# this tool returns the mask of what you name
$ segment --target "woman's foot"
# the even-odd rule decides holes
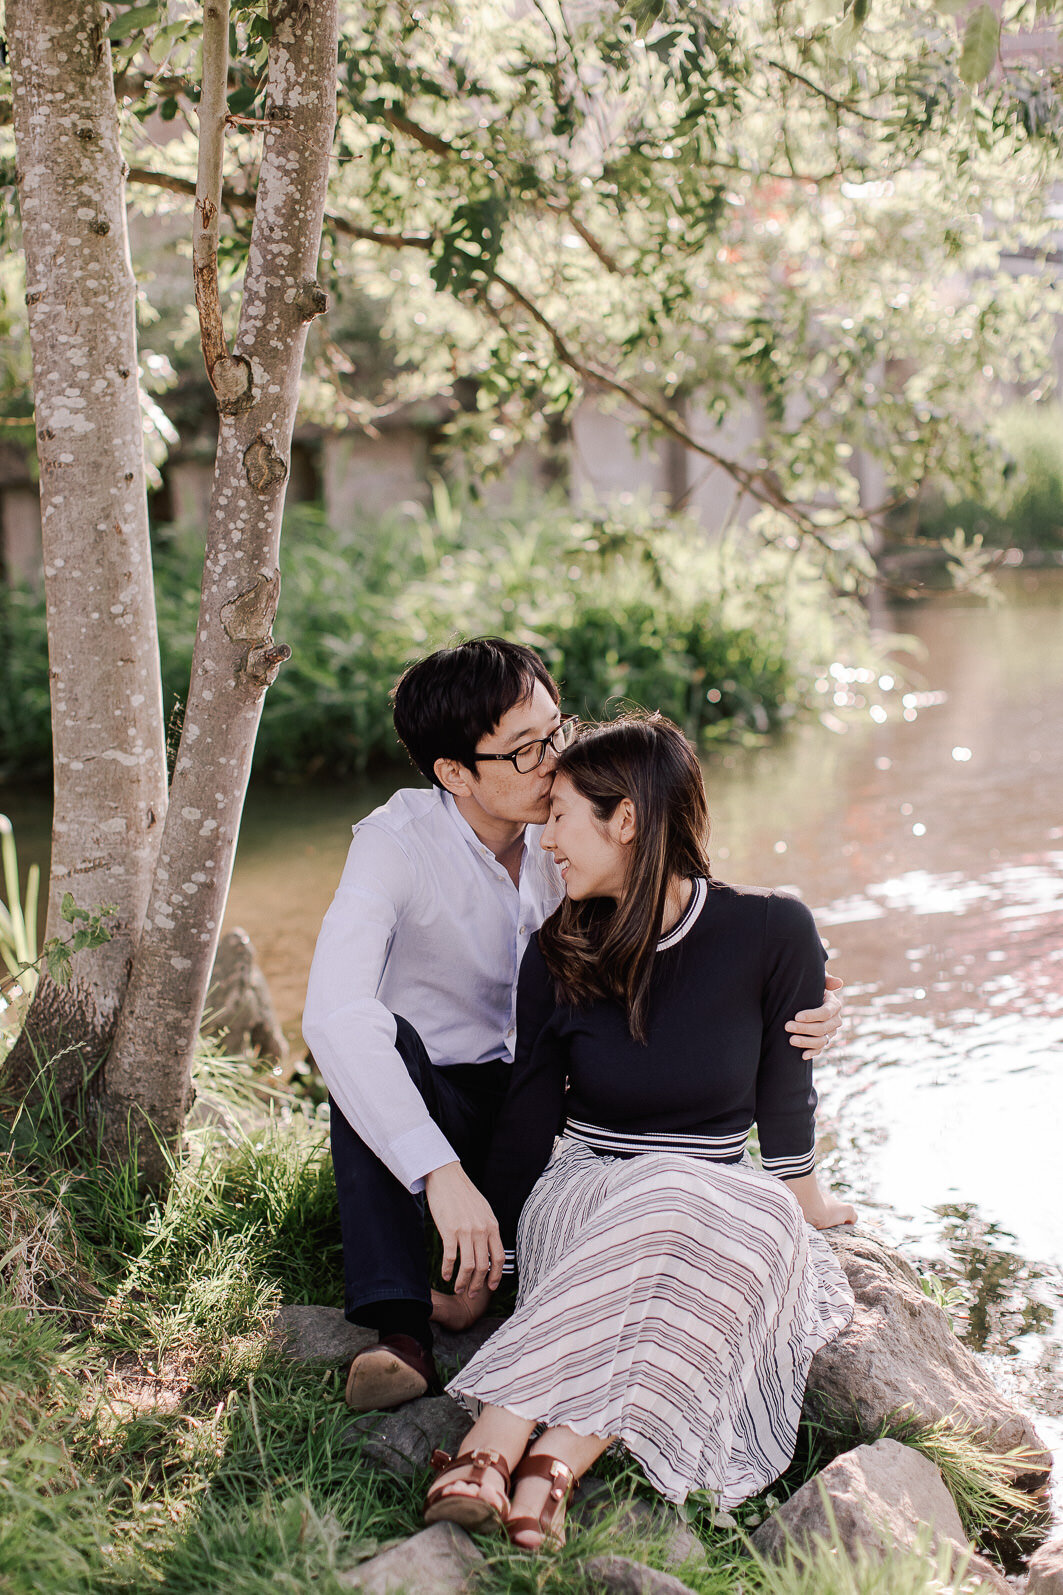
[[[560,1549],[565,1544],[565,1518],[568,1500],[578,1482],[569,1465],[557,1458],[542,1452],[526,1455],[513,1474],[514,1492],[506,1531],[515,1547],[532,1551],[544,1548],[553,1550]]]
[[[452,1458],[442,1451],[433,1452],[432,1465],[437,1474],[437,1480],[428,1491],[423,1521],[429,1525],[438,1521],[451,1521],[467,1529],[490,1528],[504,1529],[509,1513],[510,1470],[504,1457],[496,1451],[477,1449]]]

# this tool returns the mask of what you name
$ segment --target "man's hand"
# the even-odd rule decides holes
[[[502,1276],[504,1253],[499,1228],[491,1207],[463,1170],[459,1162],[453,1161],[433,1171],[426,1176],[425,1193],[430,1211],[443,1243],[442,1278],[449,1283],[457,1260],[460,1266],[454,1284],[455,1292],[462,1295],[479,1293],[486,1286],[496,1290]]]
[[[817,1009],[800,1011],[784,1028],[791,1033],[790,1044],[803,1049],[803,1058],[808,1059],[816,1056],[829,1045],[842,1024],[842,999],[835,994],[845,985],[841,978],[828,974],[825,978],[824,1004]]]

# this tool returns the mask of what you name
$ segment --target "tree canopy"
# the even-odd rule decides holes
[[[732,478],[766,530],[852,551],[865,540],[853,515],[881,515],[933,478],[966,490],[1002,466],[990,419],[1009,386],[1044,391],[1058,293],[1044,269],[1052,227],[1046,201],[1059,168],[1061,67],[1052,7],[1038,0],[1006,7],[912,0],[713,5],[641,0],[629,4],[483,0],[427,5],[373,0],[342,7],[338,120],[324,264],[335,301],[303,383],[303,415],[359,426],[409,400],[458,395],[447,433],[478,475],[570,418],[585,393],[618,408],[634,429],[678,439],[692,454],[691,481],[717,470]],[[186,206],[195,178],[199,10],[159,0],[118,11],[110,27],[134,205],[151,213]],[[269,24],[261,3],[233,6],[222,264],[239,287],[255,190]],[[164,294],[158,344],[147,306],[143,346],[157,371],[193,338],[194,319]],[[764,428],[756,451],[738,450],[726,422],[752,399]],[[857,451],[880,463],[883,490],[860,496]]]

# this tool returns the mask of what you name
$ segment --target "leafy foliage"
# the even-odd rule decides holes
[[[1004,462],[992,418],[1008,383],[1045,391],[1057,290],[1041,273],[1012,274],[1008,259],[1040,256],[1052,229],[1044,198],[1060,167],[1061,71],[1051,55],[1022,51],[1022,31],[1054,27],[1054,10],[1027,0],[1010,9],[1002,36],[997,7],[903,0],[817,0],[811,7],[763,0],[726,8],[662,0],[573,8],[548,0],[515,14],[506,0],[448,0],[418,9],[396,0],[365,0],[344,9],[332,207],[322,268],[334,302],[330,324],[313,330],[304,413],[327,424],[362,423],[421,399],[449,407],[448,444],[468,457],[474,482],[573,417],[584,400],[615,404],[633,431],[669,437],[689,453],[688,475],[730,475],[773,536],[781,512],[806,540],[861,559],[860,516],[906,502],[930,479],[980,498]],[[162,1],[120,9],[109,28],[138,210],[169,230],[191,199],[151,182],[191,183],[201,21],[193,14],[174,22]],[[228,213],[221,251],[236,281],[248,245],[246,196],[255,190],[269,23],[258,0],[232,6]],[[175,302],[159,258],[150,267],[147,349],[195,364],[190,276]],[[744,445],[736,427],[750,405],[766,425],[762,440]],[[143,128],[156,112],[176,135],[161,147]],[[4,280],[12,329],[24,314],[16,284]],[[26,414],[24,351],[10,391]]]

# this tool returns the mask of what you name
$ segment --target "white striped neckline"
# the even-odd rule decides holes
[[[708,885],[705,877],[695,877],[690,898],[678,921],[657,943],[657,952],[667,950],[681,941],[693,926],[706,902],[708,893]]]

